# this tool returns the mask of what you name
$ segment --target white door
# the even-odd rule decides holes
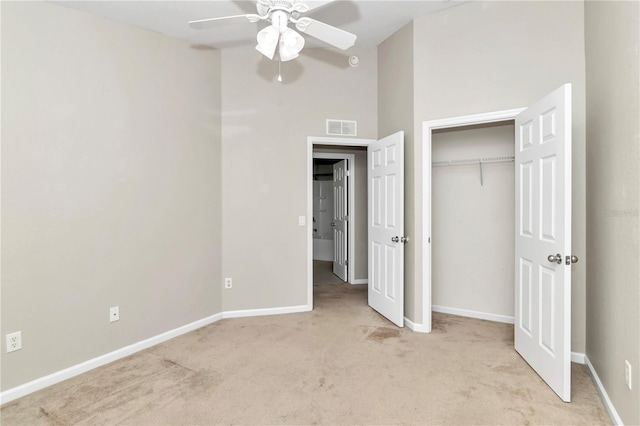
[[[515,312],[515,349],[564,401],[570,402],[571,300],[571,84],[566,84],[525,110],[515,118],[516,149],[515,160],[516,173]]]
[[[401,131],[378,141],[371,143],[368,148],[368,228],[369,232],[368,265],[368,302],[371,307],[400,327],[404,325],[404,205],[404,132]]]
[[[347,253],[348,242],[347,235],[348,210],[347,185],[348,173],[347,160],[343,160],[333,165],[333,199],[334,203],[333,218],[332,224],[334,237],[334,252],[333,273],[344,281],[347,281],[348,258]]]

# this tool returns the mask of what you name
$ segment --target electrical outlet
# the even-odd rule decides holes
[[[231,289],[232,287],[232,278],[225,278],[224,283],[225,289]]]
[[[625,383],[630,391],[631,389],[632,391],[632,369],[631,365],[629,361],[625,360]]]
[[[114,322],[119,320],[119,306],[115,306],[117,307],[111,307],[109,311],[109,320],[110,322]]]
[[[22,349],[21,330],[16,332],[12,333],[6,335],[6,352],[8,353]]]

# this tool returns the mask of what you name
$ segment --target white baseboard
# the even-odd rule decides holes
[[[301,305],[297,306],[275,308],[255,309],[244,310],[226,311],[222,313],[223,318],[240,318],[245,317],[264,316],[285,314],[307,312],[311,311],[312,307],[308,305]]]
[[[511,324],[514,324],[514,317],[492,314],[466,310],[455,308],[451,308],[434,305],[432,307],[432,311],[455,315],[487,320]],[[572,362],[584,365],[586,356],[584,353],[571,352],[571,362]],[[405,323],[410,328],[412,327],[407,323],[408,319],[405,318]]]
[[[177,328],[141,341],[116,350],[67,368],[7,390],[0,394],[0,404],[6,403],[26,395],[71,378],[96,368],[112,362],[153,346],[171,339],[215,322],[223,318],[222,312]]]
[[[89,360],[7,390],[0,393],[0,404],[4,404],[50,386],[112,362],[194,330],[213,323],[225,318],[235,318],[283,314],[312,311],[312,307],[308,305],[262,309],[229,311],[216,314],[127,346]]]
[[[612,421],[616,425],[623,425],[622,420],[616,410],[604,387],[604,386],[599,378],[597,372],[585,354],[585,363],[590,374],[594,382],[603,402],[608,413]]]
[[[432,305],[432,311],[437,312],[461,316],[492,321],[506,323],[510,324],[514,324],[514,317],[507,316],[501,315],[468,310],[456,308],[444,307],[445,306]]]
[[[349,284],[356,285],[364,285],[368,284],[368,279],[355,279]]]
[[[432,330],[429,330],[422,324],[415,323],[407,318],[408,317],[404,317],[404,325],[410,329],[415,332],[429,333]]]
[[[586,355],[584,353],[572,352],[571,353],[571,362],[583,365],[585,364]]]

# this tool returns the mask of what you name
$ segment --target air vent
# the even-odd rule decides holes
[[[332,119],[326,119],[326,131],[327,135],[353,136],[357,135],[357,121],[336,120]]]

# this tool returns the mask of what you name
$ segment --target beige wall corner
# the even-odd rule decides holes
[[[587,145],[586,155],[587,177],[587,278],[586,282],[587,318],[587,338],[586,353],[623,423],[628,425],[640,423],[640,175],[640,2],[587,1],[585,5]],[[632,367],[632,391],[626,387],[624,377],[624,360],[629,361]]]
[[[421,165],[422,121],[525,107],[566,83],[573,84],[573,213],[572,242],[574,253],[579,257],[585,256],[585,108],[584,57],[584,7],[582,2],[533,2],[471,2],[418,18],[414,22],[414,66],[415,144],[414,151],[416,166],[414,174],[416,217],[421,215]],[[585,352],[585,261],[572,266],[572,351]],[[422,239],[422,231],[416,219],[416,240]],[[421,258],[422,250],[417,246],[416,260]]]
[[[421,288],[416,288],[420,278],[416,271],[421,270],[421,260],[416,258],[417,252],[416,248],[420,243],[416,237],[415,184],[414,127],[414,108],[413,101],[414,97],[413,44],[413,23],[409,23],[378,46],[378,134],[381,138],[402,130],[405,134],[405,215],[404,219],[405,229],[405,236],[409,237],[410,241],[405,247],[404,259],[405,281],[405,317],[414,322],[421,323],[421,310],[416,310],[416,304],[421,302]]]
[[[23,350],[1,354],[2,391],[221,312],[220,111],[220,53],[191,48],[187,43],[49,3],[25,2],[2,2],[2,38],[2,279],[1,334],[22,331]],[[120,321],[109,323],[109,307],[120,306]]]
[[[306,48],[296,60],[282,63],[282,83],[277,82],[278,62],[268,60],[251,48],[226,49],[222,54],[222,104],[223,248],[223,276],[233,278],[233,288],[223,291],[223,307],[224,311],[298,306],[307,304],[307,245],[307,226],[298,226],[298,216],[305,215],[307,206],[307,136],[326,136],[325,119],[354,120],[358,122],[358,138],[377,138],[376,49],[354,49],[348,53],[360,56],[360,65],[355,68],[349,67],[347,54],[322,48]]]

